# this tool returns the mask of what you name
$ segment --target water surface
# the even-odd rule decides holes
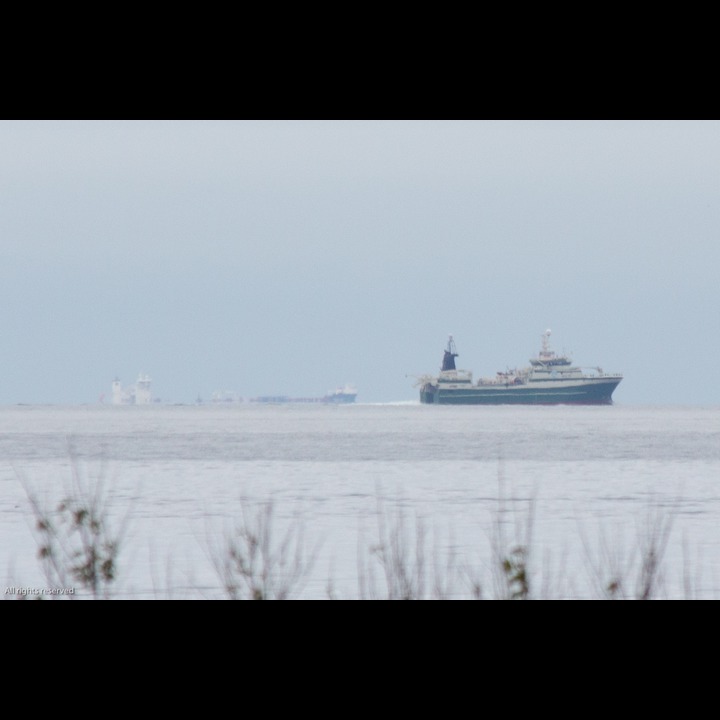
[[[598,597],[616,568],[633,578],[638,549],[648,537],[648,526],[669,521],[670,534],[664,555],[661,597],[695,598],[720,597],[720,407],[451,407],[403,403],[378,405],[277,405],[112,407],[108,406],[57,407],[21,406],[0,408],[0,535],[5,586],[45,586],[28,498],[29,489],[50,509],[69,491],[74,472],[90,485],[103,481],[112,522],[130,514],[114,590],[116,597],[225,598],[216,565],[226,535],[244,518],[251,523],[269,502],[274,540],[301,530],[308,556],[315,547],[315,560],[292,596],[306,598],[388,596],[381,565],[371,549],[394,538],[409,566],[417,560],[417,540],[423,536],[424,596],[433,596],[432,581],[443,575],[448,581],[441,594],[457,598],[471,595],[470,577],[480,584],[483,598],[496,596],[495,532],[502,528],[507,551],[517,543],[529,546],[535,597]]]

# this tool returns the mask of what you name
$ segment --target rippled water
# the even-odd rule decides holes
[[[91,484],[101,479],[109,493],[110,519],[116,524],[128,513],[128,527],[114,587],[117,597],[225,598],[216,567],[225,534],[246,514],[250,523],[268,502],[273,510],[273,541],[277,545],[285,532],[303,532],[307,559],[315,548],[314,561],[293,596],[307,598],[387,597],[382,569],[372,548],[402,534],[399,551],[408,565],[417,560],[417,541],[424,537],[424,596],[433,596],[432,580],[446,578],[443,596],[468,597],[472,581],[479,583],[483,597],[498,596],[493,550],[498,528],[505,534],[507,551],[518,542],[530,548],[531,589],[535,597],[599,597],[615,573],[625,572],[627,595],[633,595],[637,555],[653,519],[670,522],[670,533],[663,559],[659,597],[704,598],[720,597],[720,407],[437,407],[414,404],[356,405],[344,406],[281,405],[109,407],[0,407],[0,535],[5,587],[45,587],[27,494],[31,491],[50,509],[69,491],[74,471]]]

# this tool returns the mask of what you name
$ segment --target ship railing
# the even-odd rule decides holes
[[[604,378],[611,377],[622,377],[622,373],[618,372],[605,372],[601,367],[595,366],[581,366],[577,369],[582,370],[591,370],[595,372],[592,374],[585,374],[585,377],[600,377]]]
[[[523,385],[527,383],[527,379],[523,376],[517,375],[512,376],[508,375],[500,377],[493,377],[479,378],[475,386],[502,386]]]
[[[419,376],[413,375],[406,375],[406,377],[411,377],[415,379],[414,387],[421,387],[427,385],[432,385],[436,384],[437,377],[427,374]]]
[[[461,381],[459,382],[472,381],[472,371],[456,369],[457,370],[450,370],[440,371],[439,375],[439,379],[448,382]]]

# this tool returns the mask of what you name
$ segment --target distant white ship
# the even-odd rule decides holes
[[[135,385],[123,387],[120,381],[117,377],[112,384],[112,405],[147,405],[153,402],[151,390],[151,379],[148,375],[140,373]]]
[[[233,391],[217,391],[213,393],[211,400],[213,404],[238,404],[244,402],[244,397]]]

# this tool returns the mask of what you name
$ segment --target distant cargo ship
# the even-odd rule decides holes
[[[355,402],[358,391],[353,387],[347,385],[320,397],[292,397],[283,395],[277,396],[262,396],[250,398],[250,402],[263,403],[315,403],[338,404],[347,404]]]
[[[612,403],[612,393],[624,377],[619,373],[606,373],[598,367],[591,373],[583,371],[590,369],[573,366],[570,358],[565,355],[558,355],[549,348],[549,338],[552,331],[548,330],[542,335],[542,347],[537,357],[530,359],[530,367],[500,372],[493,378],[481,378],[474,384],[471,371],[456,369],[455,358],[458,357],[452,335],[449,338],[439,375],[435,377],[427,375],[419,379],[421,404],[543,404],[547,405],[564,404],[575,404],[590,405]]]

